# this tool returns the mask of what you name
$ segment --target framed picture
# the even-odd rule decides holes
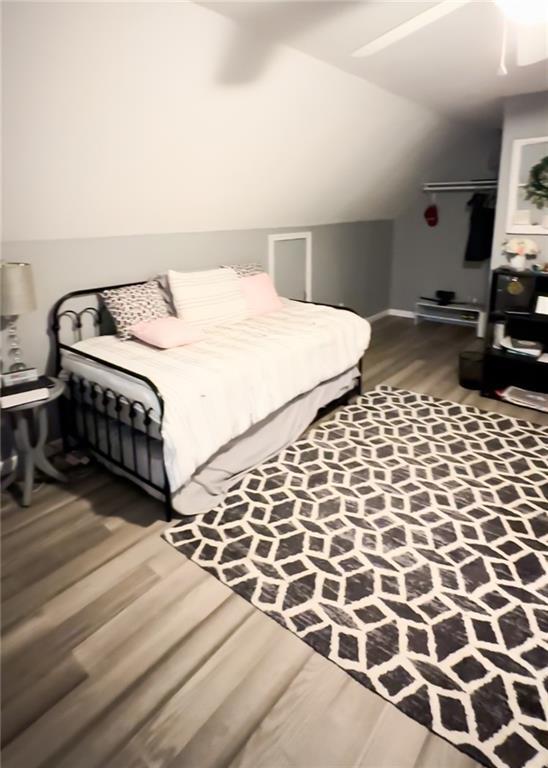
[[[539,209],[533,200],[527,198],[527,189],[532,169],[544,160],[548,163],[548,136],[535,138],[514,140],[512,147],[506,232],[512,234],[548,234],[548,199],[546,205]]]

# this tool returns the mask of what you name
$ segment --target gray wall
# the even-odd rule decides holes
[[[51,366],[51,346],[47,333],[49,313],[55,301],[69,291],[149,278],[170,268],[189,270],[212,268],[224,263],[243,263],[251,261],[267,264],[267,234],[289,230],[248,230],[48,241],[9,242],[4,244],[2,257],[7,260],[30,262],[33,266],[38,304],[38,310],[19,319],[20,334],[25,361],[44,370],[48,359]],[[392,242],[392,222],[377,221],[294,228],[289,231],[311,231],[313,256],[312,300],[350,306],[367,317],[388,307]]]
[[[510,170],[512,143],[515,139],[534,138],[548,135],[548,91],[522,95],[510,98],[505,103],[504,114],[503,137],[499,177],[499,187],[495,225],[495,232],[491,264],[493,269],[507,263],[501,253],[501,245],[506,235],[506,221],[509,196]],[[534,239],[542,249],[541,261],[548,261],[548,235],[523,235]]]
[[[431,229],[425,222],[423,215],[431,197],[423,193],[417,183],[417,190],[407,207],[394,221],[394,242],[390,297],[390,308],[413,311],[415,302],[420,295],[430,296],[435,289],[454,290],[461,301],[469,301],[475,298],[480,302],[484,302],[487,292],[489,258],[479,264],[465,264],[464,257],[470,221],[466,204],[472,193],[464,192],[438,193],[436,201],[439,211],[439,225]],[[500,154],[500,131],[490,131],[480,134],[470,129],[466,139],[440,155],[434,155],[429,175],[419,182],[436,181],[443,182],[497,177]]]
[[[305,238],[288,240],[277,240],[274,244],[274,265],[273,276],[278,293],[288,298],[301,300],[306,297],[306,260],[307,244]]]
[[[418,198],[413,206],[394,222],[394,242],[390,302],[392,309],[413,310],[415,302],[419,296],[433,296],[436,289],[454,290],[459,300],[471,302],[474,298],[481,303],[485,300],[488,276],[489,260],[479,263],[464,263],[464,256],[469,226],[469,215],[466,205],[471,196],[468,191],[438,194],[439,223],[437,227],[432,228],[427,225],[422,215],[430,200],[426,195]]]

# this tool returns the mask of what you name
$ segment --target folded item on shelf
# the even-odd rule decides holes
[[[543,345],[535,341],[515,339],[505,335],[500,341],[501,348],[511,353],[533,357],[539,357],[543,352]]]

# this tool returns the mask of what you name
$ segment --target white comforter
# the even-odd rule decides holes
[[[112,336],[95,337],[76,343],[75,348],[145,376],[157,386],[163,397],[165,406],[163,425],[164,457],[172,491],[178,490],[206,460],[226,444],[294,398],[355,365],[369,344],[370,324],[351,312],[314,305],[287,301],[283,310],[226,327],[211,329],[205,341],[168,350],[158,350],[138,342],[123,342]],[[63,358],[63,368],[85,375],[100,384],[112,386],[129,397],[145,399],[145,390],[136,388],[125,376],[94,367],[92,372],[70,353]]]

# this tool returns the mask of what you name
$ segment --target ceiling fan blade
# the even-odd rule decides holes
[[[352,57],[365,57],[373,54],[414,33],[415,32],[457,10],[473,0],[443,0],[435,6],[419,14],[359,48],[352,53]]]

